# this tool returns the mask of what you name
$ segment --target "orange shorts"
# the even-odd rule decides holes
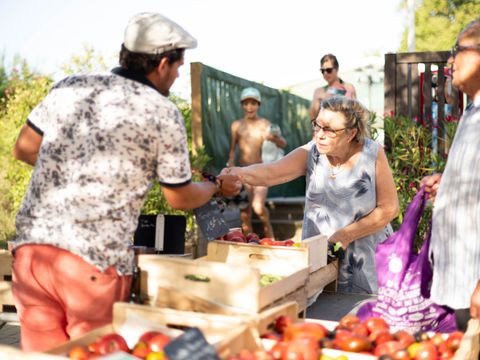
[[[129,295],[131,280],[131,276],[119,276],[115,268],[111,267],[102,273],[99,269],[68,251],[49,245],[28,244],[15,248],[12,269],[12,291],[20,321],[21,329],[21,348],[28,351],[42,351],[58,345],[72,338],[78,337],[92,329],[111,323],[113,303],[117,301],[125,301]]]

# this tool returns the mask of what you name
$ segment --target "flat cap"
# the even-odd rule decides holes
[[[179,25],[166,17],[158,13],[144,12],[135,15],[131,18],[125,30],[124,45],[129,51],[138,53],[153,54],[160,54],[167,51],[182,48],[189,49],[197,47],[197,40]]]

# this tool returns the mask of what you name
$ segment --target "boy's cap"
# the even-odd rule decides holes
[[[260,93],[257,89],[252,87],[244,88],[241,94],[241,102],[242,102],[247,99],[253,99],[261,103],[261,97]]]
[[[144,12],[134,15],[130,20],[125,30],[124,45],[129,51],[138,53],[153,54],[160,54],[170,50],[182,48],[189,49],[197,47],[197,40],[179,25],[162,15],[157,13]]]

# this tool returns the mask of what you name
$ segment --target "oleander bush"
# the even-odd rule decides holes
[[[386,154],[393,174],[399,198],[400,208],[400,214],[392,223],[394,230],[397,230],[402,222],[405,211],[407,207],[420,187],[419,186],[421,179],[425,176],[438,172],[442,172],[445,166],[447,158],[448,147],[452,140],[458,123],[457,119],[449,118],[445,121],[446,147],[445,153],[435,153],[432,149],[433,138],[431,130],[423,123],[406,117],[386,115],[384,118],[384,141]],[[426,208],[417,236],[416,247],[420,246],[423,240],[427,230],[432,208],[430,203]]]

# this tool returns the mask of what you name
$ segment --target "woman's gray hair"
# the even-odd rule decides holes
[[[319,109],[323,109],[343,114],[345,118],[345,126],[349,129],[357,129],[357,133],[354,140],[361,141],[365,138],[369,138],[370,134],[368,125],[370,113],[358,100],[349,98],[342,96],[334,96],[323,100]]]
[[[461,32],[458,36],[457,41],[457,42],[462,39],[465,38],[473,38],[480,39],[480,17],[467,24],[466,26]]]

